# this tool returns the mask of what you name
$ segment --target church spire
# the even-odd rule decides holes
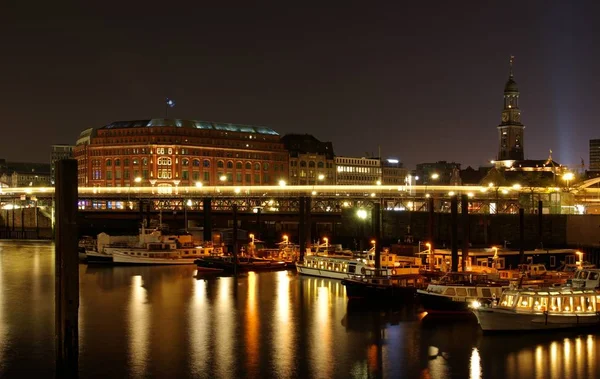
[[[509,78],[512,79],[514,78],[513,71],[513,64],[515,57],[511,55],[509,61]]]

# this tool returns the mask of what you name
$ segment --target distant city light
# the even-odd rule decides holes
[[[387,162],[390,163],[395,164],[399,163],[399,160],[397,159],[387,159]]]

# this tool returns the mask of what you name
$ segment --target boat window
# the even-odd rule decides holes
[[[543,312],[547,310],[548,302],[548,297],[539,296],[535,296],[533,300],[533,308],[535,311],[539,311]]]
[[[465,288],[457,288],[456,291],[457,295],[460,296],[467,296],[467,289]]]
[[[599,274],[598,272],[591,272],[589,275],[589,280],[598,280],[600,275]]]
[[[531,296],[519,296],[519,298],[517,304],[517,309],[522,310],[526,310],[531,309],[533,302],[533,297]]]
[[[350,264],[348,268],[348,272],[351,273],[355,273],[356,271],[356,265],[352,264]]]
[[[596,305],[595,296],[593,295],[591,296],[586,296],[585,299],[584,306],[586,311],[591,312],[596,312]]]
[[[492,296],[491,292],[489,288],[482,288],[481,290],[483,298],[491,298]]]
[[[513,305],[515,295],[511,294],[503,294],[501,300],[500,305],[506,307],[512,307]]]
[[[476,297],[478,296],[477,291],[477,289],[475,288],[468,288],[468,292],[470,297]]]
[[[452,296],[456,295],[456,292],[454,288],[447,288],[445,292],[445,295]]]
[[[579,276],[580,279],[587,279],[588,275],[588,272],[586,271],[580,271]]]

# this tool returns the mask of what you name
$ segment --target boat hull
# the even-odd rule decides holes
[[[417,290],[417,297],[419,302],[427,313],[470,313],[469,302],[464,298],[460,298],[445,296],[424,290]]]
[[[195,260],[199,258],[196,257],[192,258],[182,258],[177,256],[169,257],[152,257],[134,256],[118,252],[114,252],[112,256],[113,260],[113,263],[117,264],[140,265],[193,265]]]
[[[112,255],[90,251],[89,250],[85,252],[85,262],[90,263],[106,263],[110,264],[113,263],[113,259]]]
[[[198,266],[199,271],[211,272],[222,271],[230,273],[237,269],[238,272],[248,272],[252,271],[256,272],[267,271],[276,271],[286,269],[286,264],[283,262],[261,261],[239,262],[235,268],[233,262],[225,261],[221,259],[198,259],[193,262]]]
[[[493,308],[482,308],[474,311],[483,333],[517,332],[550,330],[559,330],[587,328],[600,326],[600,317],[596,315],[553,315],[543,314],[517,313],[513,311]]]
[[[300,264],[296,264],[296,268],[298,273],[302,275],[306,275],[324,278],[339,279],[344,279],[349,278],[348,273],[340,271],[322,270],[316,267],[308,267]]]
[[[359,299],[363,301],[370,301],[377,302],[381,301],[390,302],[401,302],[414,301],[416,293],[416,288],[412,287],[406,287],[386,285],[378,285],[354,279],[343,279],[342,283],[346,288],[346,294],[349,299]]]

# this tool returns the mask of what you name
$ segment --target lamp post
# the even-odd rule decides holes
[[[429,260],[429,265],[430,271],[434,271],[435,267],[435,261],[434,257],[432,253],[432,246],[430,242],[428,242],[424,245],[428,248],[427,249]]]
[[[569,189],[569,183],[574,179],[574,175],[572,172],[568,172],[564,174],[563,173],[562,178],[565,182],[566,181],[567,192]]]
[[[492,248],[494,252],[494,255],[492,259],[493,259],[492,268],[496,268],[498,257],[498,247],[494,246]]]
[[[359,245],[358,247],[361,252],[363,251],[363,247],[364,231],[363,226],[366,219],[368,215],[366,210],[361,208],[357,210],[356,214],[359,220]]]
[[[134,181],[135,182],[137,186],[138,200],[138,208],[141,212],[141,198],[140,191],[139,186],[140,188],[140,183],[142,182],[142,178],[138,176],[138,177],[135,178]]]

